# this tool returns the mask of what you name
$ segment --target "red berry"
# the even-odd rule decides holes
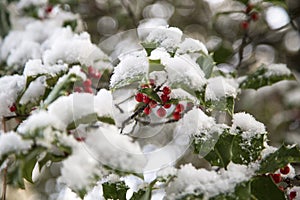
[[[179,113],[183,111],[184,110],[184,106],[181,104],[177,104],[175,110],[175,112],[179,112]]]
[[[82,92],[82,88],[80,87],[74,87],[74,92],[78,92],[78,93]]]
[[[174,112],[173,114],[173,118],[174,120],[178,120],[182,117],[181,116],[179,112]]]
[[[155,85],[155,80],[153,79],[149,79],[150,84],[153,88]]]
[[[52,6],[48,6],[45,8],[45,12],[48,14],[52,12],[53,8]]]
[[[169,87],[165,86],[163,89],[163,94],[167,95],[171,93],[171,89]]]
[[[285,166],[285,167],[280,169],[280,172],[285,175],[289,173],[290,171],[290,170],[289,166]]]
[[[165,103],[171,98],[167,95],[165,94],[162,94],[161,97],[162,102]]]
[[[249,27],[249,22],[248,21],[245,21],[241,22],[241,27],[243,30],[247,30]]]
[[[253,7],[253,5],[252,4],[248,4],[245,11],[246,13],[250,13],[252,11]]]
[[[140,93],[137,93],[135,96],[135,100],[138,102],[143,102],[144,94]]]
[[[80,142],[86,141],[85,140],[85,138],[83,137],[76,137],[76,140]]]
[[[144,95],[143,97],[143,101],[146,105],[147,104],[150,102],[150,98],[148,96]]]
[[[291,191],[289,194],[289,199],[291,200],[295,199],[296,195],[297,197],[297,192],[295,191]]]
[[[276,184],[280,182],[281,182],[282,178],[280,174],[271,174],[271,176],[273,180]]]
[[[148,106],[144,109],[144,113],[147,115],[149,115],[151,112],[151,110],[149,106]]]
[[[97,71],[96,72],[92,74],[92,77],[96,79],[100,79],[101,77],[101,73]]]
[[[164,108],[168,109],[169,108],[171,107],[171,104],[164,104]]]
[[[91,87],[85,87],[84,90],[86,93],[93,93],[93,91]]]
[[[253,12],[251,15],[251,18],[253,21],[257,21],[259,18],[259,16],[257,12]]]
[[[86,87],[90,87],[92,85],[92,81],[89,79],[87,79],[83,82],[83,86]]]
[[[16,111],[16,107],[14,103],[13,105],[9,107],[9,108],[11,112],[15,112]]]
[[[157,102],[153,100],[152,99],[149,103],[149,105],[151,108],[155,108],[157,106]]]
[[[164,118],[166,114],[166,110],[164,108],[160,107],[157,111],[158,112],[156,112],[158,116],[162,118],[163,116]]]
[[[91,66],[89,66],[88,69],[88,73],[89,75],[93,75],[94,73],[94,68]]]

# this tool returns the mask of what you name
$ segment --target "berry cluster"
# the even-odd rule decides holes
[[[100,76],[101,78],[101,73],[97,70],[95,69],[91,66],[90,65],[87,69],[87,72],[85,72],[83,69],[82,72],[87,73],[86,74],[88,78],[78,86],[74,87],[74,92],[78,92],[79,93],[84,92],[89,93],[93,93],[92,84],[93,86],[93,80],[99,80]]]
[[[182,117],[183,111],[185,110],[184,105],[183,105],[179,103],[174,103],[173,99],[170,98],[171,91],[170,87],[166,86],[164,86],[161,90],[161,86],[156,86],[154,82],[154,80],[150,79],[150,83],[149,84],[145,84],[141,86],[141,90],[135,96],[135,100],[140,103],[144,103],[145,107],[143,111],[145,115],[149,115],[155,108],[156,112],[156,115],[161,118],[165,117],[168,109],[172,109],[172,118],[177,121],[178,120]],[[150,96],[144,93],[142,89],[144,89],[145,88],[151,88],[154,93],[159,97],[159,102],[155,100]]]
[[[247,30],[249,29],[249,25],[251,21],[255,21],[259,20],[259,13],[255,11],[254,10],[254,6],[252,4],[248,4],[244,12],[245,12],[245,13],[247,17],[247,19],[241,22],[241,27],[243,30]]]
[[[280,183],[285,181],[284,179],[283,181],[282,175],[286,175],[290,173],[290,168],[288,165],[284,167],[279,170],[280,173],[270,174],[271,177],[274,182],[274,183],[278,184],[278,188],[283,191],[285,191],[286,188],[281,185],[280,184]],[[290,191],[289,194],[289,200],[293,200],[297,196],[297,192],[295,191]]]

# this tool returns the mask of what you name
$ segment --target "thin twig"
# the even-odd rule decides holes
[[[3,171],[3,178],[2,193],[2,200],[6,200],[6,196],[7,182],[7,166],[6,166]],[[2,124],[4,133],[8,131],[7,130],[5,118],[2,119]]]
[[[133,12],[129,4],[124,1],[126,0],[120,0],[122,5],[126,10],[128,14],[131,19],[134,26],[137,27],[138,23],[137,24],[137,20],[134,13]]]
[[[247,43],[246,42],[246,41],[248,37],[248,33],[246,31],[244,35],[244,37],[243,35],[241,46],[240,46],[238,54],[239,54],[239,61],[237,67],[238,70],[241,66],[243,58],[244,50],[245,47]]]

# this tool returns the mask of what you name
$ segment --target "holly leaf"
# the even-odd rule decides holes
[[[257,172],[261,174],[269,173],[273,173],[274,172],[278,169],[283,167],[290,163],[300,163],[300,150],[298,146],[289,147],[284,145],[278,149],[278,150],[273,153],[270,154],[265,158],[261,161],[259,170]]]
[[[86,115],[80,118],[75,120],[72,122],[67,126],[67,130],[71,130],[76,128],[77,127],[81,124],[87,124],[95,122],[98,120],[98,117],[96,113],[93,113]]]
[[[293,74],[285,75],[280,75],[273,73],[275,74],[267,75],[267,74],[269,70],[264,66],[263,66],[259,68],[254,73],[247,76],[245,80],[244,80],[240,83],[239,87],[243,89],[254,89],[256,90],[262,87],[266,86],[271,85],[280,81],[285,80],[296,80]]]
[[[109,183],[107,182],[102,184],[103,191],[103,195],[105,199],[122,200],[126,200],[126,193],[129,188],[129,187],[125,185],[125,182],[121,181],[119,182],[113,183]]]
[[[155,43],[150,43],[142,42],[141,45],[143,46],[147,53],[147,56],[150,56],[152,51],[157,47],[157,44]]]
[[[197,62],[197,63],[200,67],[204,73],[205,74],[205,78],[210,78],[213,70],[214,65],[214,61],[212,57],[208,55],[205,55],[201,54],[199,58],[198,58],[196,62]]]
[[[151,99],[157,102],[163,103],[162,102],[160,98],[157,93],[152,89],[154,88],[143,88],[139,90],[141,91],[140,92],[145,94]]]
[[[219,136],[218,140],[212,148],[211,144],[207,147],[202,143],[198,142],[200,141],[195,136],[194,143],[193,142],[195,153],[199,153],[207,151],[208,148],[211,148],[208,154],[203,157],[212,165],[226,168],[229,163],[232,162],[238,164],[248,164],[259,159],[261,151],[264,149],[265,134],[259,134],[249,139],[245,139],[239,134],[232,134],[227,131],[225,131]]]

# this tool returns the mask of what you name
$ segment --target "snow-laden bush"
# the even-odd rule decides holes
[[[103,82],[107,82],[112,68],[109,57],[90,41],[89,35],[85,32],[75,33],[70,26],[62,27],[64,18],[59,15],[70,16],[58,7],[48,12],[45,20],[33,20],[21,30],[12,30],[4,39],[0,47],[2,61],[8,68],[14,66],[20,74],[0,77],[0,116],[3,120],[3,128],[7,120],[14,118],[19,122],[15,130],[6,133],[3,129],[0,134],[0,170],[7,170],[8,183],[24,189],[24,179],[34,184],[33,172],[37,166],[41,171],[55,161],[61,163],[60,174],[56,181],[65,189],[63,193],[73,195],[71,199],[150,199],[161,195],[166,199],[284,199],[299,190],[293,182],[296,178],[295,170],[289,163],[300,163],[300,149],[296,146],[284,146],[277,148],[268,145],[267,131],[264,125],[249,114],[244,112],[234,113],[234,105],[243,89],[257,89],[284,80],[295,80],[292,74],[285,64],[273,64],[259,67],[256,71],[240,78],[234,73],[225,73],[216,67],[204,44],[191,38],[183,38],[182,31],[177,28],[164,26],[153,29],[141,42],[141,49],[120,56],[109,80],[109,89],[102,88]],[[207,167],[194,166],[184,159],[189,153],[204,159]],[[227,114],[231,120],[225,121],[219,118]],[[43,27],[52,25],[50,31],[43,31]],[[21,1],[19,7],[26,7],[25,1]],[[179,160],[185,163],[178,167]],[[43,2],[39,7],[47,6]]]

